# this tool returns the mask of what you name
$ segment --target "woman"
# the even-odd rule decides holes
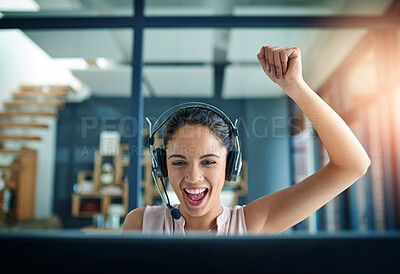
[[[221,205],[219,198],[225,179],[226,156],[230,147],[230,140],[223,135],[224,129],[218,130],[212,125],[192,121],[172,128],[164,141],[166,145],[167,168],[170,182],[181,203],[179,209],[183,217],[180,223],[183,234],[193,231],[215,231],[216,235],[235,234],[280,233],[303,220],[347,188],[366,173],[371,161],[360,143],[346,124],[306,83],[302,77],[301,53],[298,48],[263,47],[257,55],[263,70],[272,81],[279,85],[282,89],[300,108],[313,124],[328,153],[330,160],[324,167],[298,184],[260,198],[244,206],[237,206],[229,209]],[[169,218],[163,219],[168,212],[165,206],[135,208],[126,216],[123,230],[142,230],[147,226],[144,222],[152,221],[147,214],[153,214],[157,218],[164,220],[160,230],[171,232]],[[197,199],[193,190],[200,192],[204,190],[205,197],[199,206],[189,198]],[[190,113],[178,113],[182,119],[187,119]],[[215,118],[211,112],[206,115]]]

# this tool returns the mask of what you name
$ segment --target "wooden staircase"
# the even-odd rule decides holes
[[[34,142],[42,142],[46,135],[42,135],[43,130],[49,130],[54,123],[54,119],[58,119],[58,110],[64,107],[69,92],[74,90],[68,86],[44,86],[22,85],[18,91],[12,93],[12,100],[2,101],[3,107],[0,111],[0,178],[3,185],[0,189],[0,225],[35,218],[36,184],[39,152],[35,149],[29,148]],[[45,150],[46,146],[39,146],[41,150]]]
[[[4,142],[9,141],[25,142],[28,141],[40,141],[41,137],[37,136],[33,136],[28,133],[20,133],[29,131],[29,129],[48,129],[49,127],[46,123],[38,122],[39,117],[49,117],[58,118],[58,110],[63,108],[69,92],[75,92],[70,86],[62,85],[21,85],[19,90],[13,93],[13,99],[8,101],[3,102],[3,111],[0,111],[0,147],[4,147]],[[20,131],[17,135],[9,132]]]

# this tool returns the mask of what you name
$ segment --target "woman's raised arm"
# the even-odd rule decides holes
[[[371,162],[363,147],[350,129],[337,113],[312,90],[303,79],[302,73],[300,48],[263,47],[257,56],[263,69],[270,79],[281,87],[286,94],[297,104],[313,125],[329,155],[330,160],[327,165],[298,184],[258,199],[246,206],[246,221],[250,227],[257,231],[281,232],[301,221],[310,215],[347,188],[366,173]]]

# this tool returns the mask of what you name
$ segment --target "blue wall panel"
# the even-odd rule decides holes
[[[245,119],[249,135],[244,137],[242,132],[242,139],[245,143],[244,147],[247,152],[251,152],[251,157],[247,157],[248,161],[249,186],[248,193],[247,202],[250,202],[262,196],[267,195],[290,186],[290,179],[289,140],[288,107],[286,96],[279,99],[249,101],[245,101]]]

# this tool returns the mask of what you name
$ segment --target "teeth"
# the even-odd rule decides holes
[[[207,188],[203,188],[194,190],[185,189],[186,193],[187,192],[191,194],[198,194],[205,191],[206,189]]]

